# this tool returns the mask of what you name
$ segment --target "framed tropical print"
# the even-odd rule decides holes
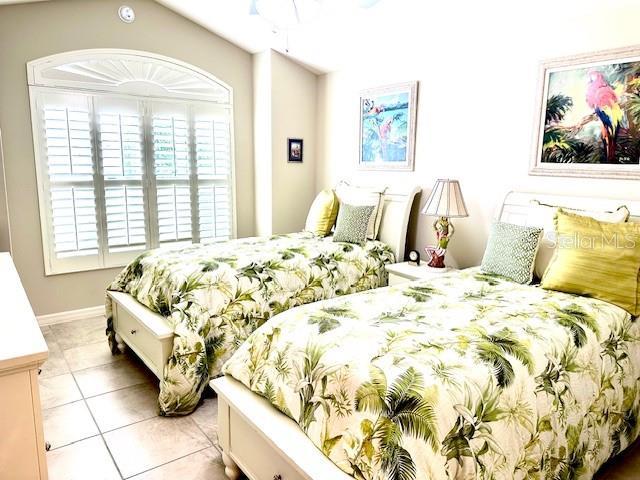
[[[418,82],[407,82],[366,90],[360,93],[360,113],[359,168],[365,170],[414,170],[414,155]]]
[[[542,63],[540,75],[540,108],[537,113],[533,155],[530,173],[535,175],[571,176],[613,178],[640,178],[640,46],[636,46],[546,61]]]

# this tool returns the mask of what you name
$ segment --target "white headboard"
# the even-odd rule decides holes
[[[383,210],[381,223],[379,233],[379,240],[390,246],[393,250],[396,257],[396,261],[400,262],[404,261],[408,224],[413,203],[416,196],[421,190],[419,186],[411,185],[413,186],[400,188],[394,187],[388,188],[384,194],[385,204]]]
[[[496,217],[500,221],[522,225],[531,225],[530,220],[535,218],[535,208],[538,203],[580,210],[593,211],[614,211],[623,205],[627,207],[631,214],[630,221],[640,222],[640,200],[631,200],[607,198],[598,198],[540,193],[522,192],[512,191],[507,194],[501,207]]]
[[[416,195],[421,191],[420,187],[414,185],[406,186],[364,185],[354,182],[344,181],[344,183],[363,188],[370,188],[376,191],[385,191],[384,196],[384,204],[378,239],[392,248],[398,262],[404,261],[405,249],[409,218]]]

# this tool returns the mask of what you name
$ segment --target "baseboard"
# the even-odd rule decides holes
[[[105,314],[105,309],[104,305],[98,306],[50,314],[37,316],[38,323],[42,326],[64,323],[85,318],[97,317]]]

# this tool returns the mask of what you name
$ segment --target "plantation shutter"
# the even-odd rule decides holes
[[[182,104],[175,104],[154,102],[151,107],[151,126],[153,166],[156,186],[156,197],[158,240],[160,244],[191,242],[193,237],[192,230],[192,213],[190,151],[190,131],[187,105]]]
[[[124,258],[131,258],[127,252],[141,251],[149,247],[144,180],[145,171],[144,163],[143,107],[140,102],[133,100],[99,97],[94,101],[98,130],[98,151],[102,169],[106,235],[106,264],[121,264]]]
[[[194,133],[195,167],[197,171],[197,188],[198,230],[199,240],[203,243],[226,240],[231,237],[232,227],[232,207],[231,186],[232,172],[231,157],[230,114],[229,110],[218,107],[198,105],[194,107]]]
[[[232,122],[232,107],[204,101],[185,101],[178,99],[155,100],[139,96],[85,92],[81,94],[60,89],[32,89],[31,93],[45,270],[47,274],[52,274],[122,266],[134,259],[139,253],[150,248],[222,241],[234,237]]]
[[[49,262],[52,268],[61,267],[69,271],[93,268],[101,263],[98,218],[96,206],[95,183],[95,166],[93,154],[92,127],[92,115],[90,99],[84,95],[64,94],[45,94],[38,99],[37,106],[40,117],[39,133],[40,137],[41,177],[44,183],[41,187],[40,197],[41,207],[49,212],[45,226],[48,230],[49,239],[48,252]]]

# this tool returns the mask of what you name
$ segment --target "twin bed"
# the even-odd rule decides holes
[[[107,333],[113,353],[129,346],[160,379],[159,408],[162,415],[188,414],[198,405],[202,392],[210,379],[219,375],[223,364],[253,331],[274,315],[299,305],[375,288],[386,284],[385,265],[404,257],[408,219],[419,188],[412,186],[385,190],[378,240],[369,240],[363,245],[335,242],[329,237],[322,238],[305,232],[261,238],[238,239],[219,244],[197,245],[177,250],[157,249],[144,253],[125,268],[108,288],[106,309],[108,321]]]
[[[468,479],[591,478],[602,465],[638,438],[640,407],[640,326],[638,320],[617,306],[592,298],[551,291],[534,286],[516,284],[473,268],[420,281],[317,302],[284,312],[258,328],[223,367],[225,376],[210,382],[218,394],[219,439],[228,478],[238,479],[242,470],[251,480],[348,479]],[[507,197],[498,219],[524,225],[535,221],[534,203],[593,210],[616,210],[621,201],[599,201],[568,197],[516,193]],[[640,202],[626,202],[634,221],[638,221]]]
[[[236,240],[223,245],[183,249],[179,254],[154,250],[127,267],[109,289],[109,334],[114,349],[126,342],[161,379],[160,413],[183,414],[192,411],[208,381],[218,394],[218,435],[228,478],[235,480],[244,472],[251,480],[350,479],[468,479],[591,478],[602,465],[637,439],[640,428],[640,323],[621,308],[596,299],[517,284],[474,268],[446,273],[434,278],[385,288],[384,264],[403,258],[408,217],[417,189],[387,193],[379,241],[371,241],[360,247],[302,233],[262,239]],[[577,209],[614,211],[621,201],[514,193],[508,195],[497,219],[526,226],[539,221],[536,205],[545,204]],[[626,202],[634,221],[638,221],[640,202]]]

